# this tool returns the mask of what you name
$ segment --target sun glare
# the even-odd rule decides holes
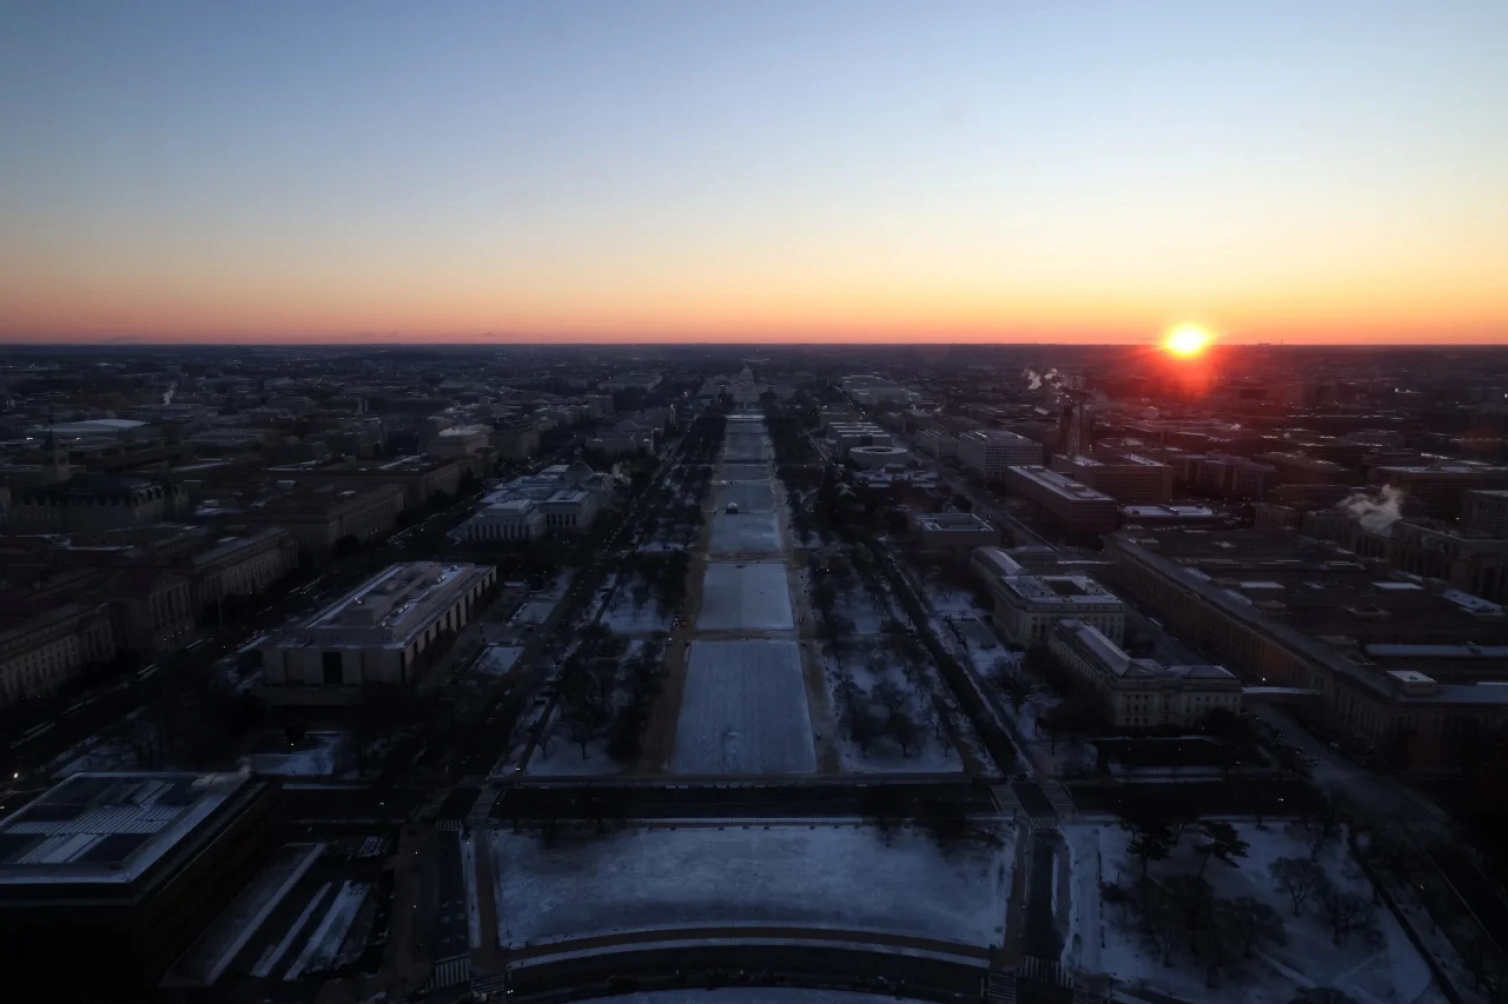
[[[1173,355],[1184,358],[1192,358],[1202,353],[1213,340],[1213,336],[1206,330],[1196,325],[1181,325],[1172,329],[1166,336],[1163,343],[1164,348]]]

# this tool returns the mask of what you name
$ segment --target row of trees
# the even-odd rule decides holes
[[[584,760],[589,756],[591,743],[605,741],[607,754],[618,763],[632,763],[639,757],[650,714],[664,682],[663,641],[659,636],[646,641],[632,658],[624,658],[629,643],[603,626],[594,624],[581,631],[581,642],[564,665],[560,678],[560,723],[570,741],[577,745]],[[543,738],[547,747],[549,732]]]
[[[1243,962],[1254,958],[1263,946],[1286,943],[1285,923],[1279,910],[1253,897],[1216,897],[1205,871],[1214,860],[1234,869],[1250,850],[1233,825],[1221,820],[1177,820],[1141,805],[1122,818],[1122,826],[1132,834],[1128,849],[1141,862],[1141,872],[1128,887],[1108,883],[1102,893],[1126,928],[1135,930],[1164,965],[1171,965],[1181,953],[1203,968],[1207,985],[1212,987],[1221,976],[1240,976]],[[1322,811],[1293,823],[1291,834],[1307,854],[1275,860],[1268,871],[1275,890],[1285,895],[1295,919],[1311,913],[1322,921],[1337,947],[1357,937],[1369,945],[1380,944],[1375,901],[1333,884],[1321,860],[1322,851],[1338,838],[1343,828],[1335,811]],[[1150,873],[1150,862],[1163,860],[1189,836],[1200,862],[1196,871],[1159,876]]]

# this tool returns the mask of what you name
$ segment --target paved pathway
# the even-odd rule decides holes
[[[988,948],[963,943],[883,932],[777,926],[740,926],[714,926],[625,932],[564,940],[512,949],[511,960],[518,961],[587,950],[659,943],[670,941],[745,940],[755,939],[854,943],[916,950],[984,960],[991,954]]]

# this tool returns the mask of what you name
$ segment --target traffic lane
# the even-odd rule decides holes
[[[369,821],[389,825],[397,825],[406,822],[412,814],[432,793],[428,788],[353,786],[331,786],[301,783],[283,786],[282,793],[289,818],[297,822],[342,823],[362,824]]]
[[[1120,814],[1124,809],[1154,807],[1170,815],[1261,814],[1274,817],[1293,817],[1323,806],[1323,796],[1308,782],[1296,779],[1256,778],[1234,774],[1229,781],[1220,780],[1168,783],[1153,780],[1118,782],[1064,782],[1079,813]]]
[[[431,921],[428,936],[431,959],[442,960],[468,954],[470,950],[468,917],[466,901],[466,879],[464,874],[459,831],[438,832],[430,845],[434,854],[436,909]]]
[[[536,962],[510,969],[510,988],[513,998],[539,995],[543,999],[565,1000],[602,995],[610,983],[621,988],[623,980],[638,981],[646,989],[706,986],[804,986],[880,990],[904,997],[947,999],[955,997],[978,998],[984,965],[902,953],[895,950],[778,944],[685,946],[604,953],[596,952],[568,960]]]

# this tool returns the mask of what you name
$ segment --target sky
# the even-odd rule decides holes
[[[1508,3],[1503,0],[1037,0],[694,0],[489,0],[485,2],[0,0],[0,341],[1033,341],[1144,342],[1180,321],[1205,324],[1227,341],[1508,342]]]

